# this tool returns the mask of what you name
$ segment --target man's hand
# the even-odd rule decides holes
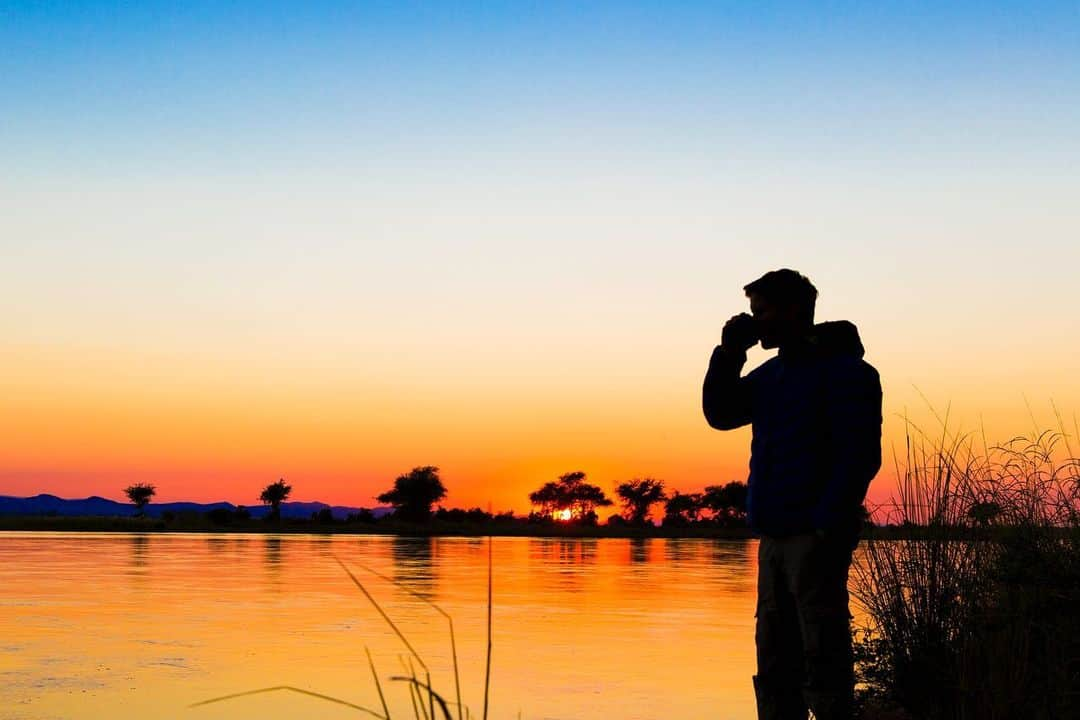
[[[758,342],[756,324],[752,316],[746,313],[741,313],[730,318],[723,327],[722,332],[721,346],[726,350],[737,353],[743,353]]]

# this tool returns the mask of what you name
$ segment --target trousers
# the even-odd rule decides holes
[[[854,679],[847,583],[855,541],[803,534],[781,538],[762,537],[758,549],[758,574],[755,637],[757,656],[757,673],[753,678],[759,720],[807,720],[809,710],[817,720],[853,720]]]

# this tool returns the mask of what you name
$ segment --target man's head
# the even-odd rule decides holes
[[[762,347],[768,349],[775,348],[809,331],[813,325],[817,290],[805,276],[791,269],[780,269],[767,273],[743,288],[750,301],[752,314],[756,322]]]

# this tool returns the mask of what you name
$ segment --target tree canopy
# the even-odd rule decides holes
[[[427,521],[432,515],[432,505],[446,496],[447,491],[438,474],[439,469],[435,466],[414,467],[409,473],[401,475],[395,479],[393,488],[377,496],[378,502],[391,504],[395,508],[394,515],[401,519],[417,522]]]
[[[635,478],[635,479],[622,483],[616,487],[616,493],[619,497],[623,506],[625,519],[631,524],[640,525],[646,524],[649,513],[653,505],[666,499],[666,493],[663,481],[650,478]]]
[[[280,518],[280,506],[288,497],[292,490],[292,486],[285,483],[284,479],[280,479],[270,484],[262,491],[259,498],[262,503],[271,505],[271,517],[275,519]]]
[[[741,523],[745,521],[746,515],[747,487],[746,483],[735,481],[720,485],[714,485],[706,486],[701,496],[701,506],[712,514],[712,518],[716,523],[724,525]]]
[[[530,502],[538,508],[536,515],[546,518],[553,518],[570,521],[596,522],[595,508],[603,506],[609,506],[613,503],[598,486],[587,483],[585,473],[581,471],[573,471],[560,476],[558,481],[549,482],[529,495]]]
[[[145,507],[149,501],[156,493],[156,486],[146,483],[135,483],[125,488],[124,492],[129,499],[136,507],[140,516],[143,512]]]
[[[663,521],[664,526],[685,526],[698,521],[701,509],[702,493],[683,493],[677,490],[665,500],[665,513]]]

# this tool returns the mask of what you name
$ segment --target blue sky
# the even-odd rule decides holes
[[[4,79],[3,152],[20,172],[153,172],[233,173],[401,167],[441,170],[471,157],[505,153],[540,169],[550,153],[579,155],[584,162],[613,163],[659,153],[667,164],[709,163],[735,156],[771,163],[907,164],[913,152],[934,151],[947,169],[948,161],[991,162],[1007,152],[1013,162],[1055,165],[1061,149],[1076,153],[1080,40],[1076,4],[895,3],[593,4],[587,9],[559,3],[511,4],[295,3],[8,3],[0,27],[0,70]]]

